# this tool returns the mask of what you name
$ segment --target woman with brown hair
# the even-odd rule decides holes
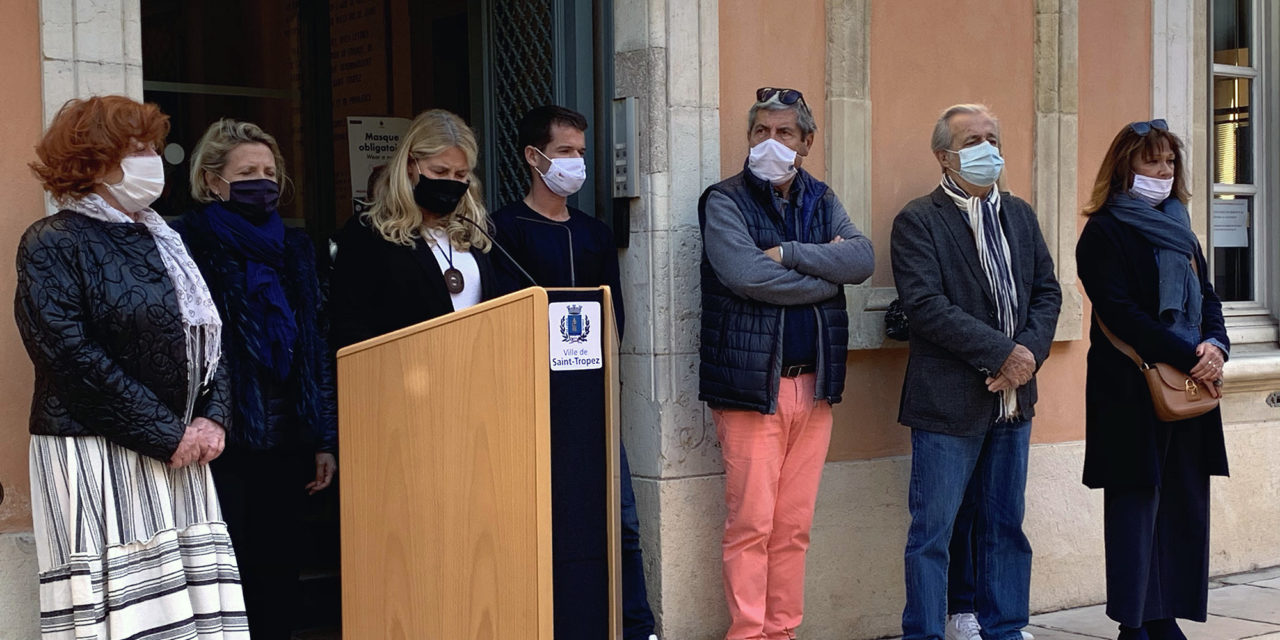
[[[1085,215],[1089,217],[1076,248],[1079,277],[1093,305],[1086,389],[1086,450],[1083,481],[1089,488],[1104,488],[1107,615],[1120,624],[1120,640],[1185,639],[1175,619],[1206,620],[1209,525],[1209,476],[1228,474],[1220,412],[1216,409],[1199,417],[1169,423],[1157,419],[1143,374],[1104,332],[1104,328],[1133,348],[1145,363],[1165,362],[1184,372],[1212,397],[1220,396],[1222,368],[1229,351],[1220,302],[1209,280],[1206,260],[1190,225],[1182,143],[1162,119],[1128,124],[1114,139],[1100,168]]]
[[[150,206],[164,188],[164,170],[157,152],[169,129],[168,119],[155,105],[109,96],[70,101],[60,110],[36,149],[39,160],[31,167],[62,211],[33,223],[19,241],[15,319],[35,369],[30,448],[32,508],[40,574],[41,626],[43,638],[248,638],[236,561],[221,513],[208,463],[221,453],[230,412],[227,376],[220,359],[222,325],[205,282],[179,237]]]
[[[488,225],[488,215],[483,207],[478,180],[474,173],[479,150],[473,132],[459,116],[444,110],[428,110],[415,118],[378,181],[374,203],[368,212],[351,219],[339,235],[332,284],[333,347],[338,348],[464,308],[496,296],[496,283],[488,253],[490,241],[479,229]]]

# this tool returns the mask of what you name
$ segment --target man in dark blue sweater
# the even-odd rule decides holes
[[[516,266],[498,251],[493,255],[501,291],[508,292],[530,286],[557,287],[610,287],[619,336],[623,334],[625,319],[617,251],[612,230],[600,220],[567,204],[567,198],[577,192],[585,182],[586,120],[580,113],[561,107],[552,105],[533,108],[518,124],[518,142],[532,178],[529,190],[524,199],[510,203],[492,215],[498,241],[520,265]],[[622,586],[624,640],[654,640],[654,619],[648,603],[639,540],[639,527],[625,447],[621,452]],[[522,266],[534,282],[520,272]]]

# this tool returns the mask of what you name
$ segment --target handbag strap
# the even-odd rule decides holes
[[[1121,340],[1113,334],[1101,320],[1095,311],[1093,315],[1095,321],[1100,329],[1115,347],[1119,351],[1131,359],[1139,368],[1144,370],[1150,368],[1141,358],[1133,347]]]
[[[1101,320],[1095,310],[1093,316],[1094,320],[1107,338],[1108,338],[1115,348],[1128,357],[1142,370],[1149,369],[1151,366],[1144,362],[1132,346],[1116,337]],[[1190,266],[1198,279],[1200,273],[1197,262],[1194,256],[1190,260]]]

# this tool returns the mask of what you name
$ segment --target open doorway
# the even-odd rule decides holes
[[[515,143],[515,124],[525,111],[540,104],[557,103],[583,112],[592,127],[588,161],[592,183],[570,203],[612,222],[611,212],[593,204],[608,190],[611,171],[600,164],[606,156],[608,123],[596,122],[612,97],[611,77],[611,40],[602,25],[611,25],[610,2],[581,0],[282,0],[140,0],[144,99],[157,104],[172,118],[166,160],[166,192],[154,206],[164,216],[180,216],[194,206],[189,194],[190,154],[208,125],[222,116],[257,123],[279,141],[290,182],[284,186],[280,212],[287,224],[306,228],[324,257],[327,241],[353,214],[353,196],[368,179],[367,170],[352,170],[352,153],[363,153],[347,128],[351,119],[408,119],[426,109],[443,108],[461,115],[477,132],[482,148],[478,171],[490,209],[522,196],[529,178]],[[340,566],[338,532],[339,477],[332,488],[309,498],[296,539],[302,559],[301,600],[294,627],[308,638],[334,637],[340,627]]]
[[[351,182],[347,117],[410,117],[428,108],[446,108],[473,122],[471,78],[478,76],[480,58],[472,41],[480,36],[475,6],[465,0],[440,0],[426,4],[404,0],[333,0],[317,3],[294,0],[268,4],[249,0],[142,0],[142,16],[145,100],[156,102],[171,116],[170,150],[167,156],[169,189],[156,208],[166,215],[179,215],[191,206],[188,191],[188,154],[207,126],[220,116],[256,122],[279,140],[292,183],[280,211],[291,224],[304,225],[318,237],[327,235],[350,215]]]
[[[471,81],[478,61],[472,41],[479,33],[467,0],[442,0],[426,3],[397,0],[354,0],[258,2],[254,0],[141,0],[144,100],[157,103],[172,120],[166,151],[166,192],[154,207],[165,216],[180,216],[195,205],[189,194],[190,153],[209,124],[223,117],[255,122],[279,141],[289,180],[283,186],[280,214],[289,225],[305,227],[319,247],[351,215],[352,183],[368,177],[350,175],[348,117],[410,117],[427,108],[446,108],[473,120]],[[337,638],[340,626],[339,496],[341,477],[329,489],[309,498],[291,539],[301,564],[294,628],[301,638]]]

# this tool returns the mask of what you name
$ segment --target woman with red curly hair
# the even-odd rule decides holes
[[[35,370],[30,449],[32,508],[37,546],[43,638],[150,638],[219,639],[248,637],[236,559],[222,517],[208,463],[220,454],[230,413],[228,375],[220,362],[221,322],[205,282],[178,235],[150,206],[164,188],[164,167],[156,151],[168,132],[168,118],[155,107],[115,95],[70,101],[60,110],[36,149],[39,161],[30,165],[61,211],[32,224],[21,239],[17,259],[16,321]]]

